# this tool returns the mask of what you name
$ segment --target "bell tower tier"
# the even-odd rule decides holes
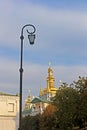
[[[47,83],[47,88],[49,88],[50,89],[55,87],[54,83],[55,79],[54,80],[53,72],[51,68],[48,68],[48,72]]]

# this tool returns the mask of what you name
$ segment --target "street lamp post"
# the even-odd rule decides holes
[[[22,124],[21,126],[22,120],[22,86],[23,72],[23,42],[24,38],[23,33],[24,28],[29,27],[30,27],[34,30],[30,32],[30,30],[29,32],[27,28],[28,38],[31,46],[32,45],[34,44],[35,36],[35,32],[36,30],[34,26],[30,24],[27,24],[22,27],[20,39],[21,39],[21,52],[20,63],[20,67],[19,71],[20,73],[20,105],[19,110],[20,108],[19,113],[19,126],[18,130],[22,130],[21,129]]]

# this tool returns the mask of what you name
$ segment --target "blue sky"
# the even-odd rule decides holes
[[[36,36],[35,43],[33,46],[29,45],[29,41],[28,43],[26,28],[24,31],[24,53],[23,66],[24,70],[23,83],[23,94],[25,98],[28,93],[28,89],[32,90],[31,91],[31,95],[35,96],[39,94],[38,90],[42,85],[42,88],[46,87],[46,80],[48,67],[48,63],[51,62],[54,74],[55,80],[55,86],[59,87],[59,81],[61,80],[70,84],[74,81],[72,80],[77,80],[79,75],[82,76],[87,76],[87,0],[52,0],[54,1],[46,0],[43,1],[39,0],[4,0],[0,2],[0,91],[3,91],[9,93],[18,93],[19,89],[19,79],[20,57],[20,38],[21,28],[26,24],[33,24],[36,28]]]

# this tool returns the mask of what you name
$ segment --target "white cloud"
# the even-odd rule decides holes
[[[0,20],[1,18],[0,27],[1,31],[0,32],[0,36],[1,44],[3,44],[11,46],[11,47],[18,46],[20,35],[21,27],[28,22],[35,24],[35,25],[37,29],[37,33],[38,37],[37,42],[38,42],[42,43],[40,47],[44,48],[50,44],[49,42],[52,40],[52,42],[55,37],[57,41],[63,38],[64,40],[71,37],[72,36],[79,36],[84,33],[85,36],[87,33],[87,12],[76,11],[66,10],[57,9],[55,10],[39,5],[35,5],[30,3],[22,3],[20,4],[16,2],[10,1],[11,2],[2,1],[0,5],[0,12],[4,12],[0,14]],[[51,40],[49,39],[51,38]]]
[[[43,88],[46,87],[46,79],[48,71],[48,66],[46,66],[38,64],[24,63],[27,64],[23,66],[24,70],[23,77],[23,89],[24,91],[30,89],[32,90],[32,94],[39,94],[38,92],[40,87],[42,86]],[[19,66],[17,62],[15,61],[13,61],[9,59],[8,60],[6,59],[1,59],[0,68],[0,90],[3,90],[9,92],[17,93],[19,89]],[[55,80],[55,85],[58,86],[59,84],[59,80],[61,80],[68,83],[72,83],[73,81],[78,79],[78,76],[86,76],[87,74],[86,69],[87,71],[87,67],[85,66],[81,66],[77,65],[79,66],[54,66],[52,67],[53,69]]]
[[[64,82],[68,82],[66,83],[71,84],[73,81],[78,80],[79,75],[80,76],[85,77],[87,76],[87,72],[86,71],[87,67],[86,66],[82,66],[78,65],[79,66],[55,66],[55,74],[57,81],[56,83],[60,82],[58,81],[60,80]]]

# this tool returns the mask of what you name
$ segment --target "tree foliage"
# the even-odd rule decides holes
[[[39,115],[35,115],[37,116],[27,116],[22,119],[22,129],[20,130],[39,130]]]
[[[79,101],[79,96],[78,92],[74,89],[70,87],[62,87],[57,93],[55,99],[54,98],[54,103],[57,107],[58,108],[56,112],[56,117],[58,122],[57,122],[59,125],[60,129],[65,130],[70,128],[71,129],[73,127],[74,121],[76,117],[77,109],[78,105],[77,105]]]
[[[85,127],[85,122],[87,122],[87,77],[80,77],[80,75],[78,81],[74,81],[73,84],[74,87],[76,88],[80,95],[80,102],[78,112],[78,120],[80,127],[84,127],[83,126]]]
[[[56,111],[56,107],[55,106],[50,104],[49,106],[48,104],[48,106],[44,111],[40,117],[40,130],[56,130],[54,129],[55,125],[55,119],[54,112]]]

